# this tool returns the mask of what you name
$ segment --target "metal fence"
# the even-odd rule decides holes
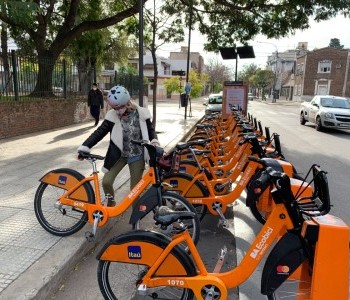
[[[19,101],[43,98],[69,98],[80,97],[87,94],[93,82],[97,82],[100,89],[106,91],[116,84],[120,84],[126,87],[132,95],[138,94],[138,76],[136,75],[123,72],[118,72],[114,70],[101,70],[93,68],[83,68],[76,65],[68,57],[60,57],[55,63],[53,67],[53,71],[46,71],[47,76],[52,76],[51,81],[39,75],[39,66],[38,57],[19,56],[15,51],[11,51],[6,58],[0,59],[0,101]],[[50,61],[41,62],[41,66],[48,70],[51,69]],[[48,82],[49,86],[44,85],[39,78],[43,81]]]

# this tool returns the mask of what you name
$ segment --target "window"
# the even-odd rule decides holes
[[[318,73],[330,73],[331,71],[331,62],[329,61],[320,61],[318,65]]]

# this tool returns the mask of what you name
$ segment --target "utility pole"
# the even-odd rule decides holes
[[[190,57],[190,52],[191,36],[192,18],[192,0],[190,0],[190,5],[189,10],[190,8],[189,23],[189,33],[188,42],[187,57],[187,61],[186,80],[186,88],[189,84],[189,73],[190,67],[189,69]],[[192,116],[191,108],[190,95],[186,93],[186,100],[187,102],[185,106],[185,113],[184,118],[186,121],[187,117],[187,108],[188,102],[190,105],[190,116]]]
[[[270,44],[270,45],[274,46],[276,51],[275,50],[274,60],[275,64],[274,69],[274,75],[275,73],[274,80],[272,96],[272,102],[276,103],[277,89],[276,91],[277,83],[279,78],[278,69],[278,63],[279,55],[277,46],[275,44],[268,42],[264,42],[258,41],[258,43]]]
[[[143,106],[143,96],[144,92],[143,73],[143,0],[139,0],[139,104],[142,108]]]

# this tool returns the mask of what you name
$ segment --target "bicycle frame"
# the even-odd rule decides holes
[[[238,286],[247,280],[258,266],[266,255],[270,256],[269,249],[283,236],[296,227],[289,215],[288,210],[284,204],[279,203],[275,205],[271,215],[253,242],[238,266],[231,270],[221,273],[208,272],[187,230],[172,237],[172,241],[162,250],[142,241],[126,242],[117,242],[109,244],[97,258],[101,260],[130,263],[144,265],[150,267],[142,277],[142,281],[138,290],[144,293],[149,289],[165,286],[170,286],[192,290],[196,299],[203,299],[201,292],[205,286],[213,286],[220,291],[220,299],[229,299],[227,290]],[[315,255],[314,263],[310,263],[305,257],[297,262],[300,266],[295,270],[287,268],[284,272],[291,278],[301,280],[297,293],[297,300],[308,299],[322,300],[335,299],[348,299],[348,283],[349,261],[348,257],[349,227],[341,220],[331,215],[313,217],[304,223],[301,232],[303,238],[310,239],[310,235],[316,238]],[[179,262],[171,255],[172,249],[183,242],[187,244],[197,271],[196,275],[187,275]],[[131,255],[129,246],[138,248],[137,259]],[[329,258],[329,253],[337,253],[337,257]],[[305,294],[303,288],[310,288],[310,294]],[[338,274],[330,279],[328,274]]]
[[[153,168],[148,168],[148,169],[142,178],[123,200],[113,207],[108,207],[103,205],[101,200],[99,182],[98,172],[94,170],[93,174],[80,181],[71,176],[64,175],[65,178],[62,178],[62,174],[58,173],[50,172],[43,177],[40,181],[68,190],[61,196],[57,199],[62,205],[66,205],[77,208],[77,209],[88,212],[88,222],[92,224],[94,223],[94,212],[103,212],[103,217],[98,223],[98,227],[102,227],[107,223],[109,218],[116,217],[124,212],[136,201],[143,191],[145,191],[148,186],[156,184],[156,175]],[[95,203],[88,203],[89,200],[84,188],[83,189],[84,184],[88,184],[93,181],[94,187]]]

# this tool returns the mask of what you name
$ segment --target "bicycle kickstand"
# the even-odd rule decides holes
[[[96,232],[98,223],[102,220],[103,216],[100,212],[95,212],[93,215],[94,221],[92,231],[93,232],[89,231],[84,234],[88,242],[90,242],[94,241],[95,235],[96,237]]]

